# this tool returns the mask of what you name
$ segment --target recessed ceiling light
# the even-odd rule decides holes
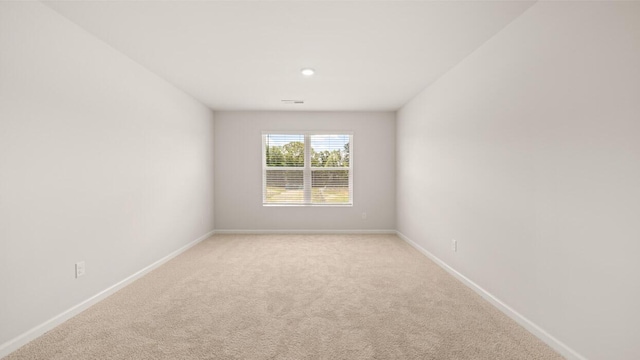
[[[303,68],[302,70],[301,68],[301,73],[305,76],[311,76],[315,74],[315,70],[310,68]]]

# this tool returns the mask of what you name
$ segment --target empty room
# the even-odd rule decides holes
[[[34,359],[511,359],[640,360],[640,1],[190,1],[1,1],[0,6],[0,359]]]

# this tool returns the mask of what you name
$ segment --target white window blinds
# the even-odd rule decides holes
[[[349,133],[279,133],[265,132],[262,137],[263,143],[263,204],[268,205],[351,205],[353,197],[353,135]]]

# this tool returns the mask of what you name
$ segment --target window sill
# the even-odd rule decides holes
[[[277,204],[263,203],[262,206],[265,207],[353,207],[353,203],[343,204]]]

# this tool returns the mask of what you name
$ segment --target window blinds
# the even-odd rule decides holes
[[[348,133],[263,133],[263,204],[268,205],[351,205],[353,197],[353,158],[352,154],[353,144],[353,135]]]

